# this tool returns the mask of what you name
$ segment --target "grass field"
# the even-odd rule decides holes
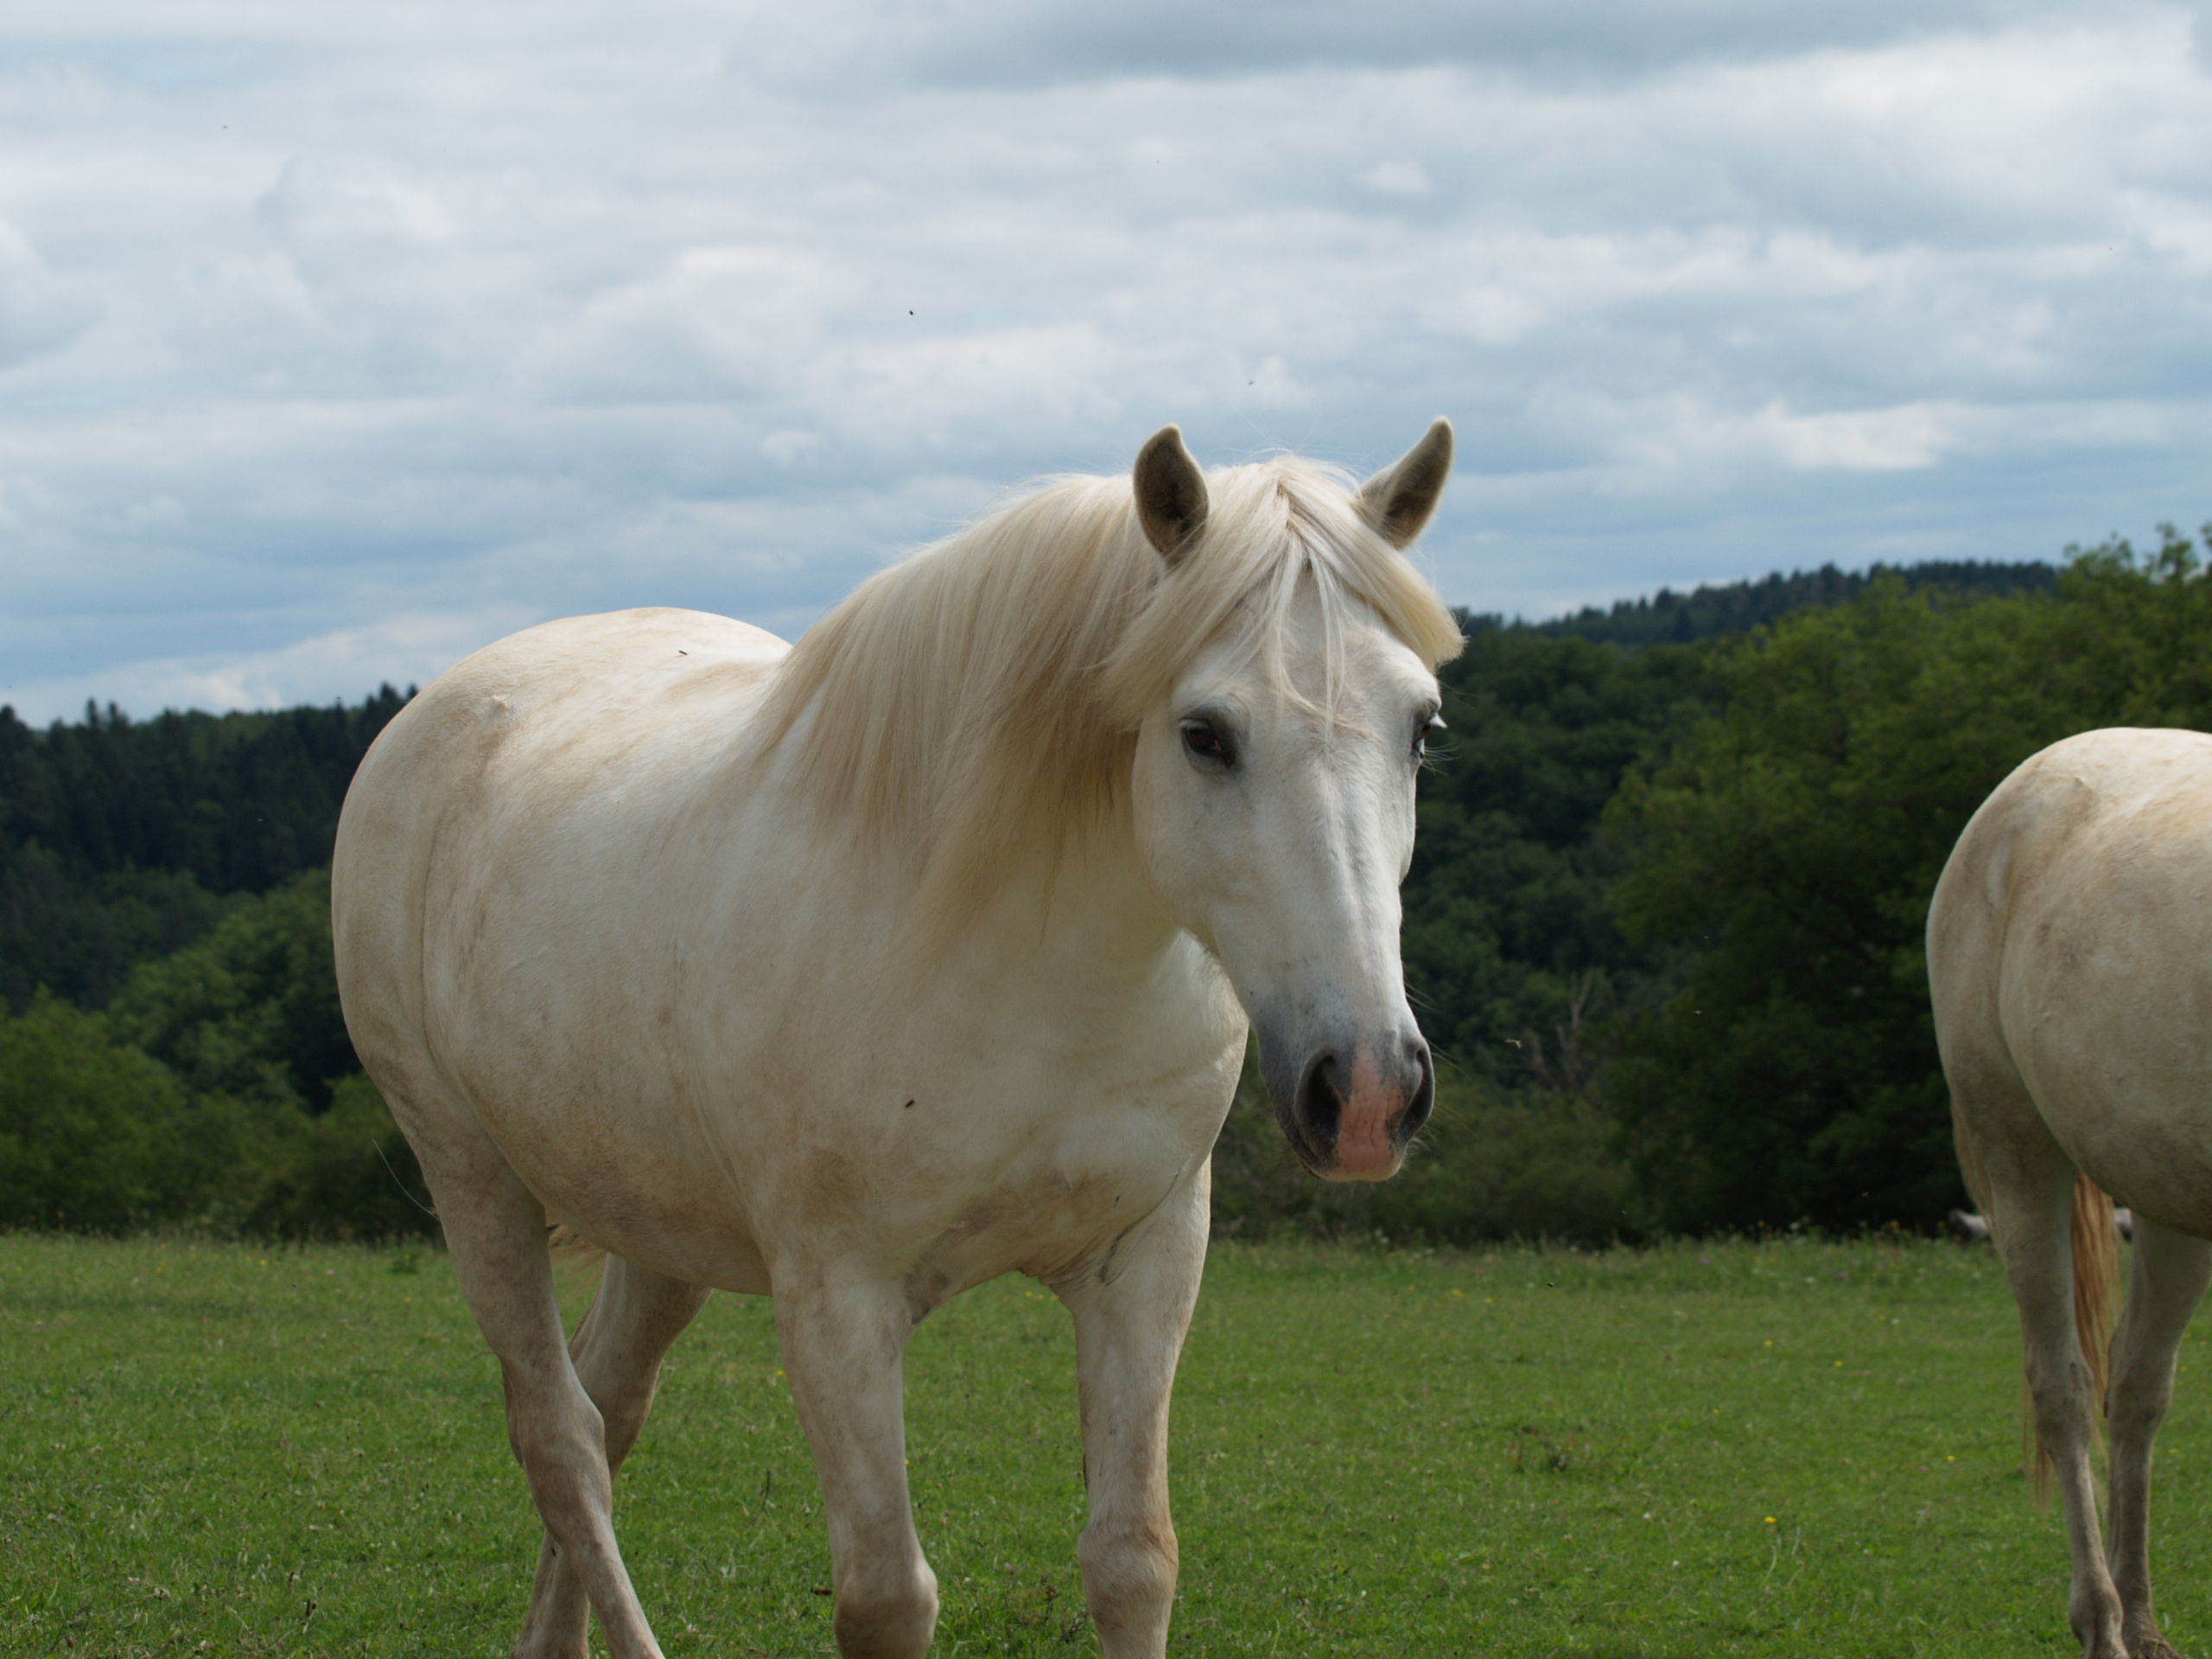
[[[1757,1656],[2069,1655],[2057,1517],[2031,1508],[2019,1476],[2015,1317],[1991,1258],[1927,1243],[1827,1244],[1788,1239],[1608,1253],[1391,1254],[1380,1249],[1217,1245],[1181,1371],[1173,1456],[1184,1576],[1173,1646],[1180,1654]],[[505,1445],[497,1376],[436,1254],[0,1236],[0,1653],[504,1654],[526,1602],[537,1522]],[[944,1591],[938,1654],[1058,1654],[1093,1651],[1073,1567],[1082,1499],[1066,1317],[1036,1286],[1007,1280],[951,1304],[917,1334],[908,1366],[910,1450],[920,1530]],[[677,1348],[654,1418],[618,1490],[623,1547],[646,1607],[671,1655],[830,1652],[828,1567],[816,1486],[782,1380],[766,1304],[720,1296]],[[2161,1454],[2157,1540],[2164,1616],[2184,1651],[2211,1650],[2212,1394],[2195,1336]]]

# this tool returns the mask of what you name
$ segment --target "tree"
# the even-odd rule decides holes
[[[88,706],[85,721],[35,732],[0,706],[0,999],[20,1011],[41,983],[87,1007],[105,1005],[136,963],[175,950],[204,935],[241,895],[261,893],[328,861],[340,806],[362,753],[407,699],[388,686],[359,705],[221,715],[173,712],[136,723],[114,709]]]
[[[22,1016],[0,1013],[0,1225],[111,1232],[179,1218],[235,1219],[257,1186],[283,1127],[224,1096],[194,1099],[161,1064],[114,1037],[102,1019],[41,994]]]
[[[1494,1085],[1529,1084],[1531,1033],[1548,1042],[1599,978],[1637,971],[1605,902],[1622,861],[1600,832],[1603,810],[1629,766],[1713,707],[1714,693],[1694,651],[1657,646],[1637,652],[1518,628],[1478,628],[1462,656],[1442,671],[1447,734],[1421,779],[1414,860],[1404,891],[1403,954],[1409,992],[1425,1033],[1452,1065]]]
[[[204,941],[137,969],[107,1010],[113,1032],[169,1066],[190,1090],[321,1109],[329,1103],[333,1081],[360,1069],[343,1020],[334,978],[327,868],[313,869],[226,917]]]
[[[1688,952],[1682,988],[1657,1008],[1623,1021],[1605,1089],[1647,1196],[1663,1224],[1695,1229],[1814,1220],[1831,1227],[1934,1217],[1960,1195],[1927,998],[1923,938],[1929,893],[1967,817],[2010,770],[2039,748],[2075,732],[2109,724],[2202,725],[2212,719],[2212,595],[2190,543],[2168,528],[2147,560],[2120,541],[2075,556],[2053,593],[1964,605],[1878,580],[1847,607],[1804,612],[1716,649],[1710,665],[1729,701],[1667,757],[1631,772],[1607,817],[1634,856],[1613,901],[1631,942]]]

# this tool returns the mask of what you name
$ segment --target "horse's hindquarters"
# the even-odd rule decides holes
[[[2172,1380],[2174,1350],[2211,1267],[2201,1245],[2179,1239],[2162,1221],[2202,1236],[2212,1228],[2212,1059],[2206,1038],[2212,975],[2202,944],[2212,887],[2212,740],[2190,733],[2115,730],[2087,734],[2049,748],[2020,766],[1976,812],[1946,867],[1929,909],[1929,967],[1937,1032],[1966,1172],[1989,1213],[2021,1318],[2034,1442],[2063,1497],[2072,1570],[2068,1619],[2090,1659],[2166,1653],[2152,1611],[2146,1541],[2150,1446]],[[2089,1179],[2136,1208],[2139,1230],[2133,1278],[2104,1398],[2104,1333],[2118,1250],[2109,1203]],[[2112,1540],[2100,1537],[2093,1456],[2101,1415],[2112,1425]]]
[[[613,1018],[633,1018],[635,1033],[662,1033],[681,934],[667,922],[675,902],[640,902],[654,872],[711,854],[711,832],[685,827],[711,815],[703,757],[728,753],[783,645],[747,626],[690,613],[656,611],[570,620],[515,635],[467,659],[411,701],[373,744],[346,797],[333,862],[333,924],[340,998],[358,1052],[429,1171],[478,1159],[488,1141],[538,1196],[590,1237],[668,1273],[757,1289],[766,1275],[687,1123],[696,1117],[671,1096],[677,1057],[607,1027]],[[636,1141],[664,1136],[660,1171],[631,1155]],[[678,899],[698,885],[673,871]]]
[[[2074,1164],[2121,1201],[2180,1230],[2212,1236],[2212,951],[2205,949],[2206,904],[2212,897],[2212,741],[2190,733],[2118,731],[2090,734],[2045,752],[1993,797],[1968,836],[1979,840],[1983,930],[1998,940],[1993,980],[1980,990],[1993,1008],[2002,1048],[2044,1125]],[[1930,960],[1948,1067],[1952,1061],[1934,915]]]

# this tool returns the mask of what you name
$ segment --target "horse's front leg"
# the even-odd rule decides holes
[[[1106,1659],[1154,1659],[1164,1653],[1179,1560],[1168,1496],[1169,1405],[1173,1377],[1201,1278],[1209,1225],[1210,1166],[1207,1163],[1157,1211],[1141,1237],[1121,1245],[1077,1278],[1053,1286],[1074,1317],[1079,1371],[1079,1399],[1090,1517],[1078,1548],[1086,1602]]]
[[[930,1647],[938,1610],[937,1583],[920,1548],[912,1519],[904,1454],[901,1356],[912,1321],[906,1299],[899,1287],[842,1281],[834,1275],[779,1266],[775,1275],[775,1310],[785,1369],[821,1484],[832,1559],[836,1640],[844,1659],[918,1659]]]
[[[2110,1569],[2121,1602],[2124,1638],[2130,1659],[2174,1659],[2175,1652],[2158,1632],[2152,1601],[2148,1538],[2152,1444],[2171,1400],[2177,1351],[2212,1275],[2212,1244],[2174,1231],[2139,1216],[2136,1223],[2133,1268],[2124,1312],[2113,1343],[2107,1418],[2110,1438]]]

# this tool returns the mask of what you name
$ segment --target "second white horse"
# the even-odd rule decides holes
[[[1974,814],[1947,864],[1931,905],[1927,944],[1936,1023],[1963,1169],[1990,1225],[2021,1314],[2034,1433],[2063,1498],[2072,1563],[2069,1621],[2088,1659],[2177,1659],[2154,1616],[2149,1558],[2152,1450],[2171,1395],[2177,1351],[2212,1274],[2212,736],[2190,731],[2108,729],[2069,738],[2024,762]],[[2107,1350],[2104,1337],[2120,1253],[2110,1193],[2133,1209],[2133,1264],[2122,1317]],[[2092,1453],[2101,1407],[2111,1433],[2109,1541],[2100,1538]]]

